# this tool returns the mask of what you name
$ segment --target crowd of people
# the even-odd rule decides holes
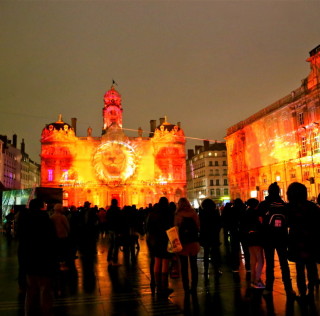
[[[319,204],[307,200],[307,187],[299,182],[290,183],[286,193],[287,203],[280,197],[280,188],[275,181],[268,187],[268,194],[264,200],[260,202],[256,198],[251,198],[244,202],[240,198],[226,205],[221,213],[224,231],[225,244],[230,244],[231,265],[234,273],[239,271],[240,264],[239,253],[243,253],[246,269],[251,278],[251,287],[263,289],[263,295],[272,295],[275,277],[274,273],[275,265],[275,255],[277,255],[281,270],[282,280],[286,294],[289,299],[296,298],[303,302],[314,297],[315,288],[319,286],[319,281],[317,265],[320,261],[320,250],[319,246],[320,234],[318,227],[320,220],[320,209]],[[296,269],[296,283],[299,294],[293,290],[292,279],[288,262],[294,262]],[[265,280],[261,280],[262,272],[265,266]]]
[[[219,209],[213,200],[206,198],[198,209],[193,208],[187,198],[180,198],[177,204],[162,196],[156,204],[138,209],[133,205],[120,208],[117,199],[112,199],[110,206],[105,208],[91,207],[91,202],[85,202],[82,207],[65,207],[60,203],[56,203],[49,211],[41,199],[31,200],[29,207],[15,215],[15,233],[18,240],[19,284],[21,291],[25,296],[25,305],[26,315],[35,315],[34,311],[40,309],[42,315],[51,315],[55,287],[54,280],[58,272],[70,269],[78,256],[95,256],[97,252],[97,240],[108,237],[108,250],[106,259],[111,270],[119,266],[119,250],[123,252],[125,262],[135,265],[140,247],[139,242],[141,236],[145,236],[150,258],[150,286],[152,294],[162,298],[168,297],[173,291],[169,286],[169,277],[180,277],[186,295],[196,295],[199,275],[197,257],[203,247],[203,268],[205,281],[210,275],[210,262],[216,279],[222,276],[221,236],[223,236],[232,273],[239,273],[242,255],[244,259],[244,265],[253,289],[263,289],[263,295],[272,295],[274,282],[275,254],[278,256],[284,288],[288,299],[298,298],[302,301],[313,297],[315,288],[319,285],[317,265],[320,261],[320,232],[318,228],[320,220],[320,209],[318,204],[307,200],[307,189],[303,184],[296,182],[289,185],[287,192],[287,203],[281,198],[279,185],[275,182],[270,185],[265,200],[261,202],[254,198],[243,201],[238,198]],[[169,250],[167,230],[175,226],[178,229],[182,250],[175,254]],[[298,294],[294,291],[288,262],[295,262]],[[261,279],[265,267],[265,280]]]

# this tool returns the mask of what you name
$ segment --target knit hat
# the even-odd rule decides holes
[[[277,183],[278,182],[275,182],[273,183],[269,186],[268,191],[269,195],[276,196],[274,195],[279,195],[280,193],[280,188]]]

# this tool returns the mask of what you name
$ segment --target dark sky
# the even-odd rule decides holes
[[[24,137],[27,151],[33,160],[39,161],[41,131],[45,124],[55,122],[60,113],[68,124],[74,116],[78,121],[78,136],[86,136],[86,130],[91,125],[94,136],[101,136],[103,98],[105,91],[109,89],[113,79],[118,83],[117,90],[123,95],[123,128],[134,129],[140,127],[149,132],[149,121],[166,115],[170,123],[180,122],[187,137],[222,141],[226,135],[226,129],[281,98],[300,86],[301,82],[309,73],[309,65],[306,61],[310,50],[320,44],[320,1],[134,1],[4,1],[0,0],[0,114],[1,118],[0,133],[11,137],[16,132],[19,144]],[[186,147],[191,148],[202,141],[195,142],[189,139]]]

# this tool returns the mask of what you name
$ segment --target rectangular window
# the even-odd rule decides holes
[[[210,191],[210,195],[213,196],[214,196],[214,189],[211,189]]]
[[[216,195],[219,196],[220,196],[220,189],[216,189]]]
[[[210,186],[213,186],[214,185],[214,181],[212,180],[210,180]]]
[[[228,185],[228,180],[226,179],[224,179],[224,185]]]
[[[216,185],[219,186],[220,184],[219,183],[219,179],[216,180]]]
[[[301,112],[299,113],[298,114],[298,124],[300,125],[304,125],[304,114],[305,113]]]
[[[53,170],[52,169],[48,169],[48,181],[53,181]]]
[[[319,153],[320,151],[320,137],[318,133],[313,133],[313,147],[314,153]]]
[[[63,180],[69,180],[68,177],[68,170],[65,169],[61,171],[63,171]]]
[[[301,138],[301,152],[302,156],[308,155],[307,154],[307,147],[306,138],[307,137],[303,136]]]
[[[228,194],[228,189],[225,188],[224,190],[224,194],[226,197],[229,193]]]

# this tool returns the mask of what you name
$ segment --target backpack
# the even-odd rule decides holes
[[[287,228],[287,225],[285,216],[282,214],[272,214],[269,220],[269,226],[270,226],[276,229]]]
[[[197,242],[199,238],[198,233],[199,233],[195,220],[191,217],[183,217],[182,222],[179,228],[179,237],[182,244],[190,243],[193,242]]]
[[[269,231],[273,233],[287,233],[287,219],[285,213],[285,208],[283,204],[278,202],[274,202],[269,205],[269,206],[267,211],[265,215],[264,223],[268,228]]]

